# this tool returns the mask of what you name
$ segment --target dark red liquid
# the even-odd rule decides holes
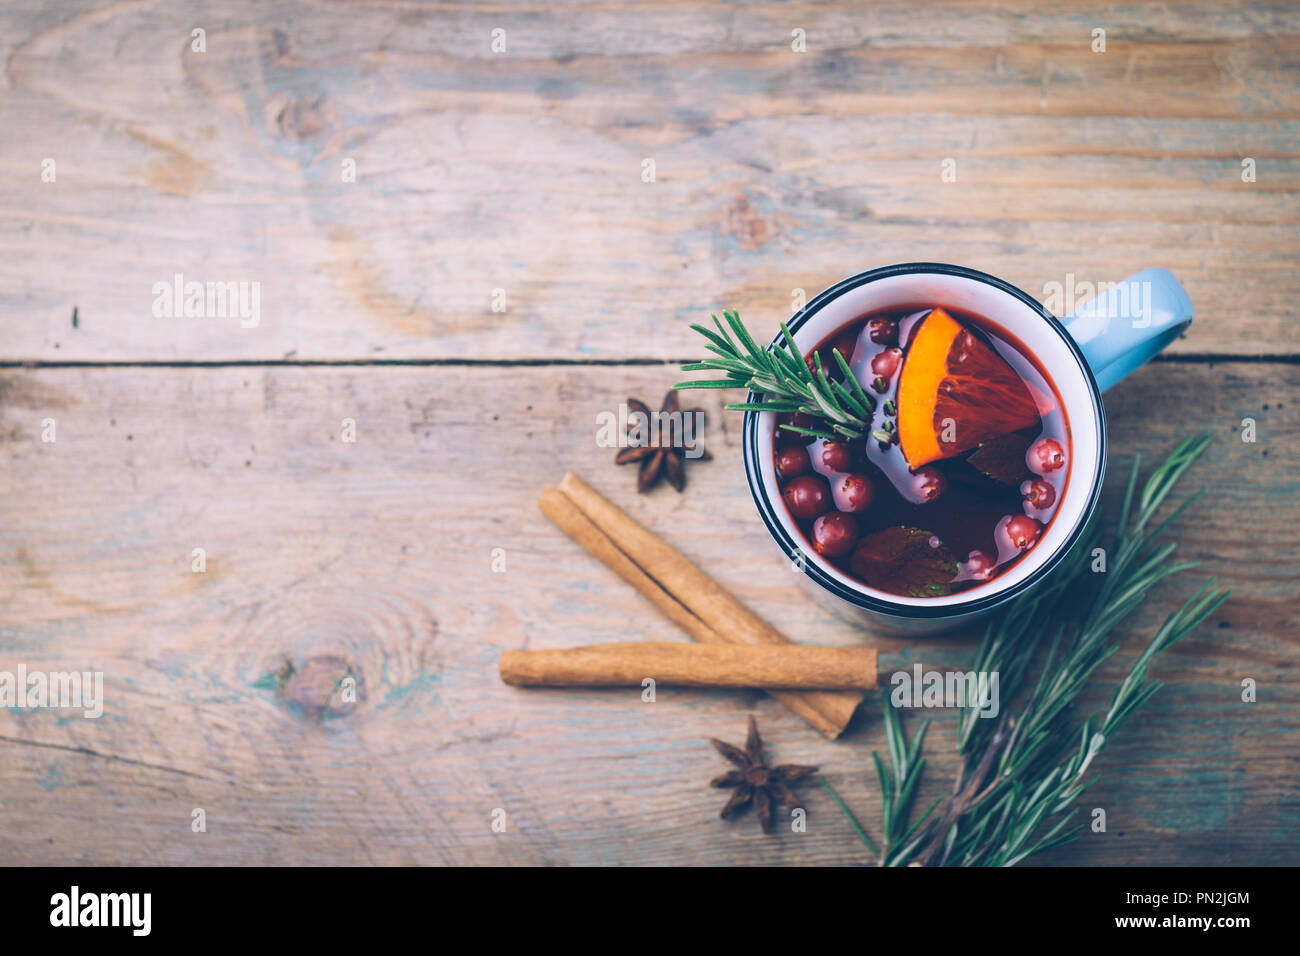
[[[863,316],[827,337],[816,349],[830,378],[843,379],[831,350],[839,347],[863,390],[877,405],[865,437],[833,443],[777,429],[775,457],[785,506],[812,549],[849,577],[886,592],[932,598],[977,587],[1008,571],[1041,541],[1065,494],[1071,452],[1068,422],[1054,385],[1020,342],[988,319],[944,306],[944,311],[1008,365],[1027,392],[1021,418],[1036,420],[983,441],[980,446],[909,469],[897,437],[899,380],[913,337],[932,306],[918,305]],[[884,428],[893,432],[889,445],[877,437]],[[962,387],[979,391],[978,377]]]

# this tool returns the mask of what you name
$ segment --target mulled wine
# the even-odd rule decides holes
[[[819,343],[805,358],[857,397],[870,413],[869,426],[857,437],[825,437],[826,426],[798,413],[779,416],[774,455],[784,506],[814,551],[854,580],[889,593],[917,598],[938,597],[980,586],[1015,567],[1041,540],[1065,494],[1071,452],[1068,419],[1053,383],[1024,346],[992,320],[956,309],[916,305],[862,316]],[[841,352],[853,383],[832,351]]]

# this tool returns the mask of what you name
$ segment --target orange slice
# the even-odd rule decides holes
[[[963,453],[990,439],[1039,423],[1039,410],[1023,380],[991,347],[938,307],[921,321],[904,356],[897,395],[899,443],[910,468]]]

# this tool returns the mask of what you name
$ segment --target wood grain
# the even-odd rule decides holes
[[[17,0],[0,12],[0,128],[20,134],[0,137],[0,311],[12,317],[0,339],[0,361],[72,361],[687,358],[701,351],[686,322],[729,306],[768,329],[793,311],[794,289],[810,296],[849,273],[901,260],[950,261],[985,269],[1041,296],[1049,283],[1115,281],[1148,264],[1168,266],[1185,282],[1202,319],[1171,351],[1184,354],[1298,355],[1300,150],[1300,6],[1285,2],[1038,5],[1028,0],[956,0],[918,13],[913,3],[799,4],[474,5],[351,2],[179,3]],[[259,282],[263,304],[256,329],[226,319],[154,317],[152,287],[180,273],[193,280]],[[207,29],[205,53],[190,49],[190,30]],[[490,33],[505,28],[507,52],[493,54]],[[57,161],[57,181],[41,182],[42,160]],[[806,31],[807,53],[792,52],[792,30]],[[1095,27],[1107,30],[1106,52],[1091,51]],[[1257,181],[1242,182],[1242,160],[1255,160]],[[940,179],[947,158],[956,160],[956,182]],[[356,182],[343,182],[343,161],[356,161]],[[643,160],[655,160],[655,182],[642,181]]]
[[[723,798],[705,785],[722,764],[705,739],[743,740],[746,713],[756,712],[769,750],[779,761],[817,764],[867,823],[878,819],[868,754],[882,746],[870,700],[841,743],[826,741],[761,693],[661,689],[651,705],[634,689],[539,694],[503,686],[495,672],[499,651],[624,640],[679,640],[675,628],[536,511],[537,493],[571,467],[679,548],[783,632],[824,645],[878,647],[882,667],[964,665],[975,646],[967,634],[907,643],[874,636],[811,601],[758,521],[745,491],[735,419],[706,404],[712,461],[689,466],[686,493],[633,494],[634,475],[596,443],[596,415],[632,394],[657,396],[676,375],[670,368],[433,367],[37,369],[0,372],[0,670],[81,667],[105,672],[106,714],[96,721],[48,709],[0,714],[0,863],[855,863],[868,859],[823,791],[808,788],[809,832],[764,838],[752,819],[716,820]],[[1185,481],[1212,494],[1177,525],[1181,551],[1235,590],[1230,603],[1154,668],[1166,686],[1105,754],[1085,806],[1106,808],[1110,826],[1048,861],[1115,864],[1300,862],[1295,668],[1300,659],[1300,476],[1294,451],[1300,441],[1300,369],[1286,363],[1155,364],[1107,395],[1114,455],[1107,507],[1133,452],[1151,462],[1195,426],[1220,438]],[[1085,703],[1098,708],[1140,640],[1191,591],[1200,574],[1161,587]],[[925,794],[944,793],[953,767],[950,717],[941,714],[931,735]],[[1258,703],[1240,702],[1244,677],[1258,681]],[[1242,418],[1256,419],[1259,441],[1240,441]],[[207,833],[190,831],[193,808],[206,809]],[[193,548],[205,548],[207,573],[191,572]],[[356,420],[356,443],[340,440],[342,418]],[[42,419],[55,418],[57,441],[41,442]],[[355,703],[338,693],[345,677],[356,681]],[[506,832],[492,832],[495,809],[507,813]]]
[[[0,863],[844,864],[868,859],[822,790],[808,789],[809,832],[764,838],[751,819],[721,822],[712,736],[739,742],[751,711],[778,761],[816,764],[870,826],[879,813],[869,754],[883,746],[870,700],[840,743],[825,741],[761,692],[627,689],[535,694],[502,685],[495,672],[501,650],[680,637],[673,625],[536,512],[537,494],[571,468],[678,547],[784,634],[823,645],[878,648],[882,667],[967,665],[970,634],[906,643],[873,635],[812,600],[757,521],[742,481],[737,419],[708,404],[711,462],[689,465],[686,493],[633,494],[635,476],[596,443],[596,417],[631,394],[654,398],[679,376],[663,363],[701,353],[687,322],[732,306],[762,331],[843,275],[904,259],[951,261],[990,271],[1041,297],[1050,283],[1115,281],[1149,264],[1170,267],[1190,290],[1199,319],[1163,360],[1106,395],[1113,456],[1107,508],[1133,453],[1152,463],[1180,437],[1206,427],[1220,439],[1186,482],[1212,491],[1179,526],[1180,550],[1235,590],[1231,602],[1155,667],[1166,686],[1107,750],[1085,808],[1105,807],[1109,828],[1042,861],[1099,864],[1299,864],[1300,596],[1300,337],[1300,6],[1283,0],[1128,4],[978,0],[869,3],[418,4],[409,2],[13,0],[0,13],[0,670],[103,670],[107,712],[98,720],[46,710],[0,712]],[[153,316],[154,285],[175,276],[260,284],[261,322]],[[1130,654],[1194,586],[1191,574],[1152,598],[1084,704],[1099,709]],[[931,731],[923,802],[946,792],[953,769],[950,719]],[[1258,703],[1240,701],[1245,678],[1258,682]],[[507,52],[491,52],[492,29],[506,29]],[[207,811],[207,833],[191,831],[193,809]]]

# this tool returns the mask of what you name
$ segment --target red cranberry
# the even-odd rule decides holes
[[[891,319],[883,317],[875,317],[867,321],[867,329],[869,340],[878,345],[889,346],[897,344],[899,331],[897,323]]]
[[[977,549],[970,552],[967,559],[963,564],[963,570],[968,578],[976,580],[986,580],[990,578],[995,568],[995,559],[986,552]]]
[[[1024,500],[1032,507],[1039,510],[1048,508],[1056,501],[1056,490],[1053,484],[1041,478],[1023,481],[1020,487],[1020,492]]]
[[[853,357],[858,339],[858,330],[850,329],[838,334],[831,343],[831,348],[823,357],[823,363],[828,372],[839,367],[831,352],[836,349],[841,353],[846,362],[851,362]]]
[[[807,472],[810,467],[810,458],[806,447],[798,444],[787,444],[778,449],[775,459],[776,468],[781,478],[787,480]]]
[[[841,441],[832,441],[822,444],[820,450],[814,449],[817,460],[817,471],[824,473],[828,472],[845,473],[851,471],[853,456],[849,444]]]
[[[1015,515],[1008,518],[1002,532],[1007,540],[1014,549],[1020,551],[1025,551],[1034,544],[1042,530],[1042,524],[1035,519],[1024,515]]]
[[[903,352],[897,347],[883,350],[873,357],[870,364],[872,372],[876,375],[887,379],[893,376],[901,363]]]
[[[869,509],[875,497],[875,488],[869,477],[862,474],[847,474],[833,483],[832,494],[836,508],[843,512],[860,513]]]
[[[821,515],[831,508],[831,496],[826,482],[823,478],[813,475],[803,475],[793,479],[782,488],[782,496],[789,510],[794,517],[801,520],[810,520]]]
[[[1040,475],[1045,475],[1058,470],[1064,466],[1066,460],[1064,450],[1060,442],[1052,438],[1043,438],[1031,445],[1026,455],[1026,462],[1031,471]]]
[[[788,425],[800,428],[813,428],[817,425],[812,417],[802,412],[794,413],[785,413],[778,416],[777,423],[777,437],[781,439],[800,442],[806,445],[813,440],[814,436],[793,432],[780,426]]]
[[[946,478],[936,467],[924,466],[912,475],[912,489],[916,500],[920,503],[930,502],[938,499],[946,489]]]
[[[856,522],[851,516],[837,512],[819,516],[813,524],[811,536],[813,547],[818,553],[830,558],[842,557],[850,552],[858,540],[859,530]]]

